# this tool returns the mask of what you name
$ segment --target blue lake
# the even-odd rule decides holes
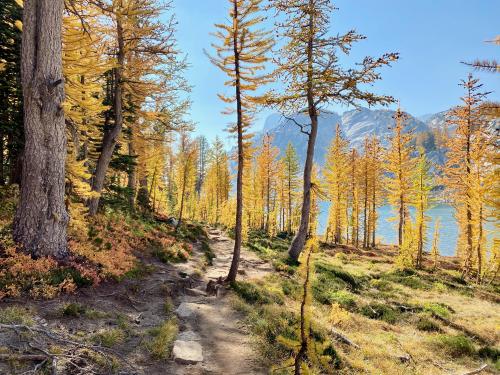
[[[458,233],[458,229],[454,214],[454,209],[447,205],[438,205],[428,210],[428,214],[431,219],[428,225],[426,250],[429,251],[431,246],[434,232],[434,222],[438,217],[440,221],[440,233],[439,248],[440,254],[450,256],[455,255]],[[377,241],[384,244],[397,244],[397,232],[396,223],[388,220],[395,215],[389,206],[381,206],[378,210],[377,233],[376,231]],[[320,205],[319,231],[322,235],[325,231],[328,217],[329,202],[322,202]]]

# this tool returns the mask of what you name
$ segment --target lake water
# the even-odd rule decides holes
[[[434,222],[438,217],[440,221],[440,233],[439,248],[440,254],[450,256],[455,255],[458,232],[458,227],[454,215],[454,209],[447,205],[438,205],[428,210],[428,214],[431,219],[428,225],[426,250],[430,252],[434,231]],[[385,244],[397,244],[397,231],[396,222],[388,221],[394,214],[389,206],[383,206],[378,209],[378,213],[377,230],[376,234],[378,242]],[[320,205],[319,230],[322,235],[325,231],[328,217],[329,202],[322,202]]]

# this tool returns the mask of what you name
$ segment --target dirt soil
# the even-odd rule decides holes
[[[231,291],[224,287],[219,290],[218,296],[208,296],[206,292],[207,283],[227,274],[231,260],[234,242],[219,230],[210,228],[208,232],[210,245],[216,257],[212,265],[208,265],[200,244],[195,245],[192,256],[188,262],[176,264],[164,264],[154,258],[141,259],[152,271],[144,277],[101,285],[97,288],[84,288],[74,295],[64,296],[48,301],[14,301],[3,303],[0,309],[17,306],[27,310],[33,319],[35,328],[84,345],[101,345],[92,343],[101,331],[116,328],[127,334],[103,352],[114,356],[121,364],[114,372],[121,374],[190,374],[266,374],[266,370],[260,367],[253,349],[252,340],[242,321],[242,316],[231,308]],[[182,302],[194,312],[189,317],[179,317],[179,332],[192,331],[198,335],[203,354],[203,361],[195,364],[181,364],[171,359],[155,360],[147,348],[147,342],[151,340],[151,330],[160,326]],[[239,275],[239,279],[261,278],[271,271],[273,267],[243,247]],[[27,348],[24,334],[0,326],[0,348],[22,351]],[[40,373],[25,371],[36,367],[37,361],[2,361],[0,352],[0,374]],[[81,305],[94,313],[77,316],[64,316],[61,311],[69,302]],[[71,371],[66,368],[58,369],[57,374],[100,373],[90,370],[86,372],[84,364],[76,363]],[[174,306],[166,310],[166,302],[170,299]]]

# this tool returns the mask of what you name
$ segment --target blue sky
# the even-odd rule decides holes
[[[458,84],[471,70],[459,62],[480,58],[500,58],[500,47],[486,42],[499,34],[498,19],[500,12],[500,0],[338,0],[333,3],[340,10],[333,12],[331,28],[333,34],[342,33],[352,28],[367,36],[366,40],[359,43],[354,47],[349,61],[357,61],[366,55],[377,56],[385,52],[400,52],[401,58],[392,68],[383,69],[383,80],[376,83],[376,92],[391,95],[400,100],[403,108],[415,116],[442,111],[456,104],[462,92]],[[210,64],[202,49],[211,50],[210,44],[214,39],[208,34],[214,31],[213,23],[224,23],[227,19],[228,0],[173,0],[178,21],[178,40],[180,49],[187,54],[191,66],[186,75],[193,88],[191,96],[193,102],[190,117],[197,125],[196,134],[202,134],[212,140],[217,134],[227,140],[227,134],[224,130],[231,119],[221,113],[224,106],[217,97],[217,93],[228,89],[224,87],[225,76],[215,67]],[[488,91],[496,91],[489,98],[499,100],[500,80],[499,74],[475,73],[482,81]],[[268,112],[264,112],[256,119],[255,130],[261,129]],[[346,108],[332,108],[342,113]],[[272,19],[267,26],[272,28]]]

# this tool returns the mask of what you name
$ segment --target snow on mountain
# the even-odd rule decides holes
[[[336,123],[340,124],[344,135],[350,142],[352,147],[361,148],[366,136],[374,134],[379,137],[382,143],[386,144],[391,131],[390,127],[394,122],[393,116],[395,111],[385,109],[379,110],[373,110],[365,108],[344,112],[341,116],[334,112],[323,111],[319,117],[318,134],[315,151],[315,162],[320,165],[324,164],[326,152],[335,134]],[[307,144],[307,136],[300,132],[300,128],[297,124],[307,126],[310,121],[308,116],[304,114],[298,114],[289,119],[285,118],[278,114],[272,114],[266,119],[263,131],[256,134],[254,141],[256,145],[260,144],[264,134],[269,133],[274,137],[273,144],[279,148],[283,154],[289,142],[294,146],[302,163],[305,159]],[[416,133],[430,131],[431,129],[426,123],[414,117],[409,114],[408,127]]]

